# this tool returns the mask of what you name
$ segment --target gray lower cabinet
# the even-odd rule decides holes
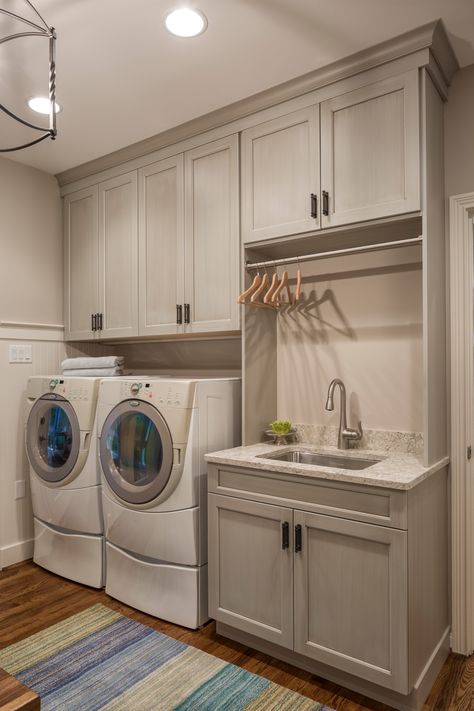
[[[234,627],[285,647],[293,647],[293,554],[290,540],[293,522],[293,513],[291,509],[211,494],[209,498],[209,537],[212,542],[209,552],[209,565],[214,573],[209,595],[210,616]]]
[[[300,511],[294,511],[294,524],[301,527],[301,550],[294,555],[294,598],[295,604],[294,651],[357,676],[404,693],[408,692],[407,639],[407,532],[365,523]]]
[[[221,622],[367,680],[407,694],[407,550],[406,531],[214,494],[209,494],[210,586],[210,615]]]
[[[208,470],[209,506],[209,592],[210,614],[217,622],[217,631],[226,636],[333,680],[405,711],[420,709],[447,655],[449,643],[448,587],[447,475],[446,466],[408,491],[319,479],[292,473],[283,473],[212,463]]]

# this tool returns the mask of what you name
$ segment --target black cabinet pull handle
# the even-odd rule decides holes
[[[289,548],[289,523],[285,521],[281,523],[282,531],[282,549],[284,550]]]
[[[185,303],[184,306],[184,322],[185,324],[189,324],[190,322],[190,305],[189,303]]]
[[[328,217],[329,213],[329,195],[328,191],[322,191],[323,205],[323,215]]]
[[[94,332],[98,330],[97,314],[93,314],[92,317],[92,329]]]
[[[183,321],[182,304],[177,304],[176,307],[176,322],[179,326],[180,325],[184,322]]]
[[[302,527],[299,523],[295,527],[295,543],[294,547],[295,553],[301,552],[302,550]]]
[[[96,330],[95,325],[95,314],[91,314],[91,330],[94,331]]]
[[[101,313],[99,314],[98,315],[98,328],[99,330],[103,330],[103,314]]]
[[[317,195],[313,193],[311,193],[311,217],[315,219],[317,218]]]

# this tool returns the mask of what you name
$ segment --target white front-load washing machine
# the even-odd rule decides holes
[[[106,541],[106,592],[113,597],[151,615],[191,628],[196,628],[208,621],[207,604],[207,471],[204,456],[207,452],[239,445],[241,436],[241,383],[239,379],[127,378],[102,381],[99,392],[98,413],[99,452],[103,479],[102,493]]]
[[[96,418],[99,377],[35,376],[29,378],[27,388],[27,416],[25,428],[26,449],[30,465],[30,482],[34,520],[34,561],[39,565],[59,575],[93,587],[104,587],[104,545],[102,504],[100,490],[100,471],[98,463]]]

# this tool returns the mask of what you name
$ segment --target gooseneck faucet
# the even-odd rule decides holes
[[[357,429],[348,428],[347,424],[346,405],[346,390],[343,382],[340,378],[335,378],[330,382],[325,409],[328,411],[334,411],[334,393],[336,386],[339,386],[340,392],[340,420],[338,436],[338,448],[343,450],[348,449],[350,441],[358,441],[362,438],[363,434],[361,422],[359,421]]]

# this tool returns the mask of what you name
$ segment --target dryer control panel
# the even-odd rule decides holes
[[[73,381],[59,377],[60,378],[51,379],[49,383],[49,392],[61,395],[63,397],[71,402],[86,402],[96,397],[94,383],[88,382],[84,382],[80,379]]]
[[[70,402],[76,413],[81,431],[91,431],[94,423],[100,378],[55,375],[53,376],[31,376],[28,381],[26,394],[30,407],[37,399],[46,395],[57,396]]]

